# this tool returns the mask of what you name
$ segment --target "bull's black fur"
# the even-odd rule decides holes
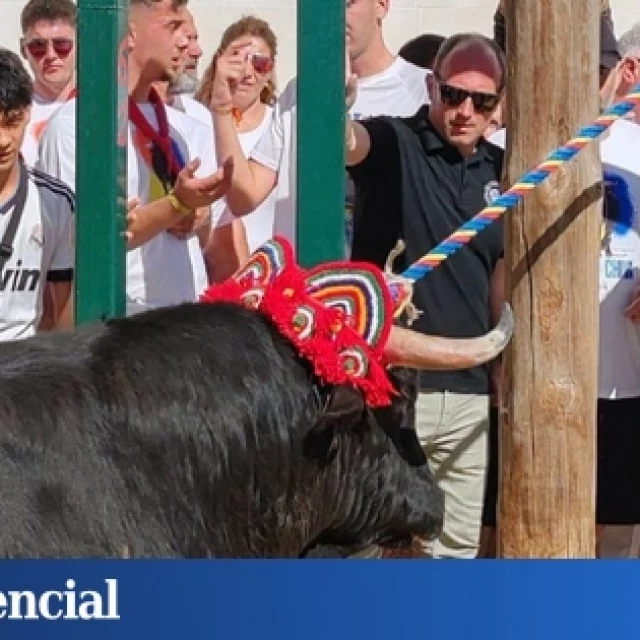
[[[307,365],[264,317],[232,304],[193,305],[189,304],[84,328],[70,334],[46,335],[0,346],[0,557],[295,557],[318,545],[361,546],[396,536],[437,533],[442,519],[442,496],[416,450],[392,423],[407,420],[406,408],[380,412],[381,428],[358,394],[346,388],[320,388]]]

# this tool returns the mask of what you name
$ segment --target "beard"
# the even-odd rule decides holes
[[[178,73],[170,80],[168,90],[169,94],[172,95],[191,94],[196,92],[199,86],[199,82],[197,78],[186,72]]]

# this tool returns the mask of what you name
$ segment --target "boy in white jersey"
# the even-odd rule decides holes
[[[214,115],[217,151],[220,156],[233,156],[235,165],[233,179],[227,198],[228,206],[235,215],[246,215],[255,209],[278,184],[274,232],[286,236],[295,246],[296,236],[296,79],[291,81],[276,104],[270,126],[252,151],[248,161],[242,153],[232,115],[232,85],[244,73],[247,51],[244,41],[234,43],[219,57],[211,104]],[[428,99],[425,77],[428,72],[393,55],[384,42],[382,24],[389,10],[390,0],[349,0],[346,4],[346,26],[348,55],[353,73],[357,76],[357,99],[350,109],[350,116],[357,119],[381,115],[404,116],[413,115]]]
[[[28,165],[34,166],[37,159],[38,143],[52,115],[69,99],[75,94],[76,34],[76,5],[70,0],[30,0],[25,6],[21,15],[22,38],[19,45],[23,56],[27,61],[34,77],[34,92],[31,110],[31,116],[22,147],[23,158]]]
[[[33,87],[32,81],[17,55],[5,49],[0,49],[0,335],[2,341],[29,337],[41,329],[60,326],[63,312],[70,300],[74,265],[73,231],[74,225],[74,194],[62,183],[27,167],[19,155],[29,121]],[[44,297],[48,289],[52,303],[44,314]]]
[[[188,41],[182,29],[186,22],[185,9],[186,0],[131,0],[129,18],[129,55],[128,199],[138,198],[141,204],[128,228],[131,235],[127,255],[127,313],[196,300],[207,285],[205,265],[196,230],[208,222],[210,205],[225,194],[233,164],[227,161],[222,169],[215,172],[215,153],[210,131],[205,125],[177,110],[166,107],[154,87],[154,83],[171,81],[182,69],[182,62]],[[43,169],[60,177],[73,186],[75,182],[75,130],[73,126],[75,104],[74,100],[61,109],[52,120],[41,143],[40,163]],[[184,238],[168,232],[179,224],[183,230],[185,220],[189,222],[192,231]]]

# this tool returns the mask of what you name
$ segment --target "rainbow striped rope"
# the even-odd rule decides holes
[[[522,199],[562,166],[574,158],[581,150],[607,130],[618,120],[640,104],[640,83],[623,100],[607,109],[591,124],[581,129],[576,137],[554,151],[540,164],[533,170],[526,174],[513,186],[498,197],[489,205],[402,273],[402,277],[415,281],[426,275],[467,244],[482,231],[498,219],[508,210],[516,206]]]

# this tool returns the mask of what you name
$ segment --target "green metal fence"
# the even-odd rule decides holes
[[[79,0],[78,73],[76,176],[77,206],[75,312],[77,324],[123,315],[125,310],[125,242],[126,182],[127,106],[127,81],[125,47],[127,24],[128,0]]]
[[[297,242],[298,256],[302,265],[308,266],[342,257],[344,250],[345,172],[344,153],[344,117],[345,94],[344,88],[345,4],[339,1],[327,2],[323,0],[298,0],[298,64],[297,201],[298,205]]]

